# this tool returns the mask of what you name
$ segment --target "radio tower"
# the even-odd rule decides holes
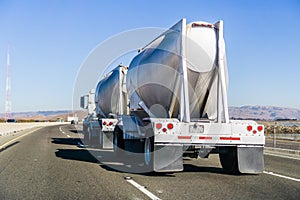
[[[5,120],[9,119],[10,117],[11,119],[11,101],[10,92],[11,88],[10,71],[10,50],[8,46],[7,58],[6,79],[6,94],[5,111]]]

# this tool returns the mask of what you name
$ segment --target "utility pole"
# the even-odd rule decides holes
[[[276,148],[276,128],[277,122],[275,122],[274,125],[274,129],[273,142],[273,147]]]

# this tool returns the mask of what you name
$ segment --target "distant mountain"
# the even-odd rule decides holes
[[[241,119],[254,119],[267,120],[290,119],[296,119],[300,120],[300,109],[291,108],[287,108],[271,106],[243,106],[239,107],[229,107],[229,114],[230,118]],[[54,120],[58,118],[62,118],[66,120],[68,116],[72,116],[76,113],[80,121],[82,119],[86,116],[86,111],[82,110],[74,112],[70,110],[61,110],[59,111],[48,111],[26,112],[22,112],[12,113],[12,117],[18,119],[24,119],[47,120]],[[0,118],[4,118],[4,114],[0,114]]]
[[[19,119],[25,119],[44,120],[56,120],[57,118],[61,118],[65,120],[66,121],[68,116],[74,116],[74,114],[76,114],[80,120],[86,116],[86,111],[78,111],[64,110],[60,110],[58,111],[45,111],[27,112],[18,112],[12,113],[12,118]],[[4,118],[4,114],[0,114],[0,118]]]
[[[300,120],[300,111],[299,109],[291,108],[287,108],[271,106],[244,106],[240,107],[230,107],[229,110],[229,115],[231,118],[248,119],[255,119],[268,120],[289,119],[296,119]]]

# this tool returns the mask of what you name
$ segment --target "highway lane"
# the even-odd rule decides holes
[[[99,150],[92,148],[85,149],[78,146],[79,136],[71,125],[60,127],[59,126],[43,128],[20,139],[18,143],[0,152],[0,199],[77,199],[81,198],[88,199],[150,199],[126,181],[123,177],[130,177],[158,197],[162,199],[300,199],[300,182],[267,174],[251,175],[228,175],[223,173],[217,155],[212,155],[207,159],[185,159],[184,172],[165,174],[156,173],[146,174],[135,174],[123,172],[117,170],[131,170],[133,166],[129,164],[128,158],[115,162],[112,151],[106,150]],[[300,179],[300,161],[298,160],[265,155],[265,171],[271,172],[293,178]],[[97,163],[99,158],[104,163]]]
[[[76,145],[76,140],[68,139],[68,135],[72,138],[78,135],[68,131],[65,135],[60,132],[58,126],[43,128],[20,139],[19,143],[8,148],[0,152],[0,199],[145,199],[146,196],[124,181],[124,178],[116,173],[111,173],[100,167],[96,160],[89,156],[87,152],[83,151],[73,155],[67,155],[72,159],[64,159],[60,158],[65,154],[57,155],[61,149],[65,153],[74,150],[79,150]]]

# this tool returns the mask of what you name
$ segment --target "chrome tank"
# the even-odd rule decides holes
[[[179,25],[174,25],[173,27],[161,35],[143,49],[131,62],[127,73],[126,84],[130,101],[130,110],[134,110],[140,108],[139,104],[142,100],[147,107],[153,113],[155,117],[178,117],[179,112],[180,92],[179,84],[180,82],[182,50],[181,49],[182,36],[180,31],[175,27]],[[192,118],[204,118],[215,119],[217,116],[217,86],[218,82],[217,73],[217,38],[216,29],[208,26],[194,26],[194,24],[209,24],[205,22],[194,22],[186,25],[185,55],[187,67],[190,114]]]
[[[124,101],[125,100],[121,97],[120,99],[120,80],[122,83],[124,75],[119,73],[123,73],[124,72],[120,69],[124,66],[119,66],[114,69],[101,80],[98,84],[95,91],[95,96],[96,112],[97,116],[106,117],[111,117],[108,115],[112,114],[114,115],[123,114],[121,109],[120,111],[120,106],[122,105],[126,106],[126,104],[120,104],[120,101]]]

